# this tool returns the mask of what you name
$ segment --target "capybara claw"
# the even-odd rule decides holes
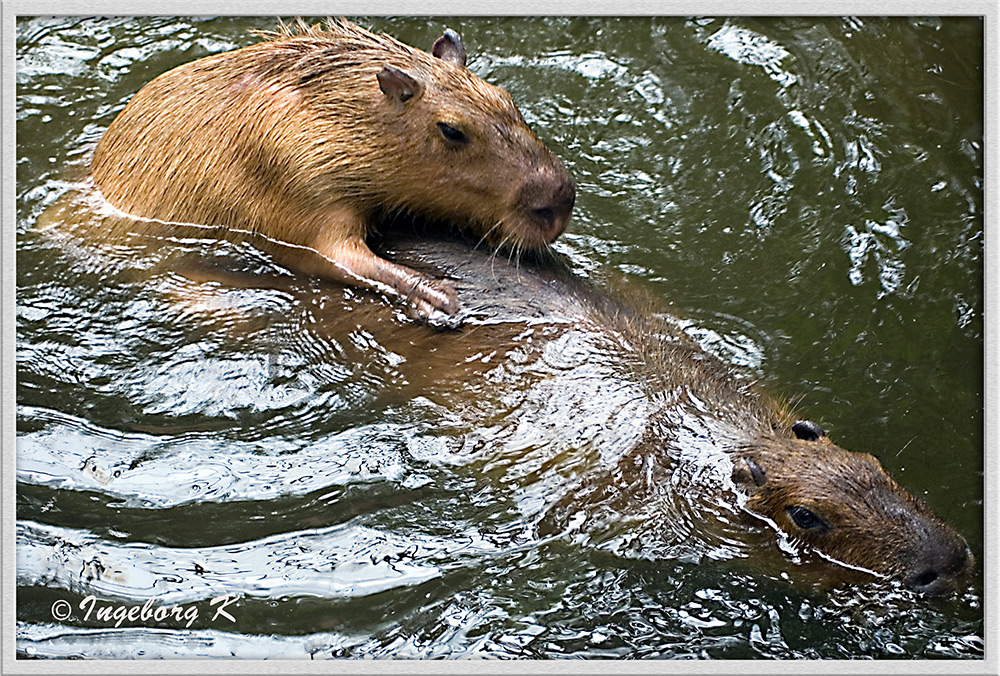
[[[414,289],[409,298],[410,306],[409,316],[434,328],[454,330],[462,326],[462,320],[458,315],[461,305],[456,291],[447,281],[430,279],[422,282]]]

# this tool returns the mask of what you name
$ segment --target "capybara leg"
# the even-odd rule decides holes
[[[456,292],[447,282],[429,277],[407,267],[393,263],[374,254],[360,237],[349,237],[344,239],[328,241],[316,249],[326,264],[327,270],[316,270],[319,274],[350,284],[374,289],[392,296],[400,297],[412,304],[419,318],[433,325],[454,328],[456,324],[454,318],[460,306]]]

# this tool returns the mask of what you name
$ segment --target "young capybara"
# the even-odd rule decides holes
[[[563,531],[568,521],[586,514],[585,522],[597,523],[637,517],[658,526],[664,506],[677,491],[688,491],[687,499],[719,505],[730,493],[711,482],[685,488],[684,475],[703,473],[690,464],[704,468],[731,465],[732,508],[778,529],[797,550],[810,551],[828,561],[902,583],[926,595],[958,592],[975,564],[965,539],[893,479],[872,455],[845,450],[831,442],[820,425],[796,419],[792,410],[736,375],[726,363],[702,349],[672,317],[626,302],[547,262],[528,260],[509,267],[457,241],[436,241],[398,234],[386,254],[401,263],[454,280],[469,324],[479,319],[477,351],[485,341],[495,349],[521,340],[487,335],[487,330],[520,334],[526,322],[532,326],[554,325],[549,341],[571,333],[588,336],[599,346],[592,359],[615,364],[610,389],[630,390],[638,382],[652,411],[643,430],[634,429],[635,419],[628,416],[609,416],[604,438],[642,438],[619,459],[615,473],[595,469],[551,507],[549,533]],[[580,395],[553,387],[547,396],[565,403]],[[541,330],[531,336],[541,344]],[[571,377],[566,386],[579,386]]]
[[[506,91],[485,82],[466,69],[466,51],[458,34],[448,28],[427,53],[345,21],[329,21],[326,27],[286,28],[258,44],[194,61],[160,75],[140,90],[104,133],[91,163],[94,182],[109,204],[134,218],[127,228],[155,234],[167,227],[197,226],[214,236],[230,239],[249,238],[294,270],[370,288],[410,301],[420,317],[447,325],[459,306],[451,286],[374,255],[365,242],[378,217],[403,212],[461,225],[492,244],[536,249],[550,243],[566,229],[576,195],[568,170],[531,131]]]

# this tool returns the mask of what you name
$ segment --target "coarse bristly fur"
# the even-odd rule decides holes
[[[894,480],[871,454],[849,451],[834,444],[821,429],[817,435],[800,431],[791,409],[745,380],[735,378],[730,367],[696,347],[684,336],[651,339],[649,328],[637,342],[644,353],[637,363],[641,373],[651,375],[651,388],[668,414],[677,416],[678,410],[707,420],[713,444],[728,454],[734,465],[733,480],[746,496],[744,508],[826,559],[893,579],[929,595],[956,592],[975,564],[964,538]],[[660,427],[668,430],[672,422]]]
[[[795,543],[830,561],[901,582],[925,594],[938,595],[958,591],[975,564],[965,539],[893,479],[871,454],[849,451],[834,444],[817,425],[797,421],[791,407],[762,390],[748,378],[737,376],[732,366],[706,351],[687,335],[678,319],[656,312],[653,301],[644,298],[625,307],[613,299],[634,293],[612,295],[583,293],[582,315],[595,334],[607,337],[610,360],[620,366],[624,380],[641,383],[656,408],[639,455],[650,452],[668,456],[667,463],[676,462],[678,446],[690,442],[692,434],[701,438],[696,442],[724,452],[732,462],[734,483],[746,499],[742,509],[777,528]]]
[[[686,322],[664,311],[661,303],[623,280],[602,280],[601,285],[571,273],[555,263],[528,263],[516,271],[509,266],[493,266],[481,255],[453,243],[423,242],[409,245],[412,258],[438,262],[434,268],[455,279],[470,307],[498,307],[490,315],[562,322],[592,350],[590,359],[613,369],[604,377],[627,391],[637,384],[644,393],[643,415],[609,418],[607,436],[636,439],[635,445],[618,457],[612,471],[582,472],[574,489],[566,490],[549,511],[543,527],[547,535],[559,532],[583,511],[586,523],[605,524],[638,515],[657,527],[662,514],[671,514],[676,491],[704,468],[714,477],[724,478],[729,471],[731,482],[690,483],[688,497],[697,502],[703,485],[712,493],[703,497],[714,506],[733,498],[729,513],[742,511],[774,527],[794,549],[908,585],[921,593],[936,595],[960,591],[975,563],[964,538],[894,480],[873,456],[837,447],[818,425],[797,419],[791,406],[758,386],[752,377],[704,348],[687,333]],[[672,523],[664,528],[668,540],[674,532]],[[705,532],[716,525],[702,524]],[[578,393],[566,392],[569,401]]]
[[[96,185],[110,205],[138,219],[129,230],[198,226],[228,240],[252,236],[296,269],[422,301],[447,314],[455,313],[454,303],[435,296],[444,287],[373,256],[363,242],[381,214],[401,211],[461,225],[494,244],[533,248],[547,245],[566,228],[576,193],[566,169],[527,126],[507,92],[476,77],[464,65],[465,51],[456,33],[447,30],[430,54],[339,19],[322,26],[285,26],[261,43],[184,64],[154,79],[138,92],[105,133],[95,151],[91,169]]]
[[[795,417],[790,408],[734,374],[715,357],[683,345],[684,337],[645,356],[644,373],[654,364],[660,364],[656,381],[660,393],[684,383],[676,398],[689,397],[688,402],[664,402],[675,411],[680,406],[712,420],[712,439],[731,457],[734,467],[733,479],[747,497],[744,509],[774,525],[793,540],[838,563],[896,580],[927,594],[944,594],[956,591],[975,565],[965,539],[893,479],[871,454],[849,451],[834,444],[822,431],[815,437],[796,432]],[[665,375],[663,365],[681,363],[685,372]]]

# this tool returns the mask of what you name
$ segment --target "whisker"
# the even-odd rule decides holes
[[[513,261],[513,256],[517,245],[517,241],[511,237],[510,245],[508,249],[507,263],[509,267]]]
[[[502,221],[497,221],[496,223],[487,229],[479,240],[473,248],[476,250],[490,238],[496,230],[497,231],[502,225]]]
[[[507,239],[511,235],[504,235],[498,243],[493,248],[490,254],[491,268],[491,273],[495,281],[496,278],[496,271],[495,266],[498,254],[502,249]],[[494,229],[495,229],[502,225],[502,221],[498,221]]]

